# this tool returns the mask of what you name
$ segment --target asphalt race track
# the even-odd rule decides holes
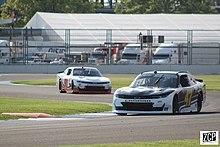
[[[108,115],[101,115],[98,117],[74,118],[66,118],[54,120],[47,119],[43,120],[39,119],[21,120],[0,121],[0,147],[28,147],[39,146],[43,147],[50,146],[68,145],[91,144],[114,143],[122,143],[142,141],[152,141],[176,139],[180,140],[185,139],[199,139],[200,131],[209,131],[211,130],[220,131],[220,91],[207,91],[207,101],[200,114],[165,115],[145,115],[123,116],[117,116],[108,112]],[[94,102],[111,104],[112,100],[112,94],[94,94],[90,95],[86,94],[60,94],[54,86],[37,86],[13,85],[2,83],[1,81],[7,81],[19,79],[25,79],[56,78],[55,75],[44,75],[28,74],[22,75],[0,75],[0,92],[0,96],[15,97],[20,97],[36,99],[45,99],[69,101],[75,101]]]

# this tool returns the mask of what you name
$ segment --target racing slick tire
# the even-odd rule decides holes
[[[201,110],[202,108],[202,94],[200,93],[198,94],[197,103],[197,112],[198,114]]]
[[[172,107],[172,113],[175,114],[179,113],[179,108],[178,101],[178,97],[175,95],[173,99],[173,104],[172,102],[173,107],[172,105],[173,109]]]
[[[75,92],[74,89],[74,82],[73,79],[71,85],[72,83],[72,94],[78,94],[80,92]]]
[[[59,92],[62,93],[66,93],[65,89],[64,91],[63,88],[61,81],[60,79],[59,81]]]

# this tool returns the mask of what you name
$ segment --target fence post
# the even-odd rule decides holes
[[[23,28],[23,64],[28,64],[28,31],[27,26],[24,30]]]
[[[187,62],[190,66],[192,63],[192,50],[193,36],[193,31],[191,30],[187,30]]]
[[[152,55],[153,56],[152,48],[152,44],[150,41],[148,44],[147,42],[148,54],[148,64],[150,64],[151,66],[152,62],[152,57],[153,59]],[[152,36],[152,30],[147,30],[147,35]]]
[[[219,66],[220,64],[220,41],[219,43]]]
[[[68,59],[68,63],[69,65],[70,51],[70,29],[65,29],[65,58],[67,55]]]
[[[106,32],[106,42],[109,50],[108,57],[108,63],[110,66],[111,62],[111,56],[112,42],[112,30],[111,29],[107,29]]]

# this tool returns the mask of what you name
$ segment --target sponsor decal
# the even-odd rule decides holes
[[[66,86],[66,88],[70,88],[71,86],[71,79],[64,79],[64,86]]]
[[[85,84],[88,86],[92,86],[90,87],[94,86],[98,86],[97,87],[99,86],[102,87],[104,85],[102,84]]]
[[[188,90],[187,90],[184,100],[186,104],[187,107],[188,105],[188,108],[191,104],[192,95],[193,91],[194,90],[190,89]]]
[[[48,52],[53,53],[59,54],[60,53],[65,53],[65,49],[59,48],[49,48]]]
[[[168,111],[168,107],[164,107],[164,111]]]
[[[219,144],[219,140],[218,131],[200,131],[200,145],[218,145]]]
[[[130,100],[125,100],[125,102],[136,103],[150,103],[152,101],[150,100],[141,100],[134,99]]]

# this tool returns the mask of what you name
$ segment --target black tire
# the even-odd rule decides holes
[[[176,96],[174,96],[173,101],[173,106],[172,113],[175,114],[179,113],[179,108],[178,101],[178,97]]]
[[[126,113],[116,113],[117,115],[122,116],[126,116],[128,114]]]
[[[202,94],[200,93],[198,94],[197,103],[197,112],[198,114],[201,110],[202,108]]]
[[[73,94],[77,93],[73,91],[74,89],[74,83],[72,79],[72,86],[71,84],[72,90],[72,94]]]
[[[67,93],[65,92],[67,91],[63,90],[61,81],[59,79],[59,92],[62,93]]]

